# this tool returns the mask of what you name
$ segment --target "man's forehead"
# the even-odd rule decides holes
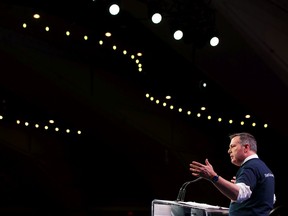
[[[232,138],[231,141],[232,143],[234,141],[238,142],[240,140],[240,136],[236,136]]]

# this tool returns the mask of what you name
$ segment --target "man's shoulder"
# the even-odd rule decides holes
[[[256,169],[261,170],[267,172],[267,171],[271,172],[270,168],[267,165],[264,161],[259,158],[253,158],[249,160],[244,164],[243,163],[243,168],[250,169]]]

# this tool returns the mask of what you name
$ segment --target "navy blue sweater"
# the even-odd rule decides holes
[[[249,185],[252,192],[251,197],[241,203],[233,202],[230,203],[229,212],[229,216],[268,216],[273,207],[274,199],[275,186],[275,182],[274,175],[264,162],[258,158],[253,158],[242,164],[238,171],[236,175],[236,183],[245,183],[248,187]]]

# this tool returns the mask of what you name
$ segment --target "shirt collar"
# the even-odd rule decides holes
[[[254,154],[249,156],[245,158],[245,159],[241,165],[248,161],[249,160],[255,158],[259,158],[257,154],[256,153]]]

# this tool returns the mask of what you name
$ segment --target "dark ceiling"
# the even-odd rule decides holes
[[[130,215],[149,215],[152,199],[174,200],[182,183],[191,179],[187,166],[191,160],[204,160],[207,156],[219,172],[228,179],[236,172],[227,157],[228,133],[246,130],[255,134],[259,142],[259,154],[274,170],[277,181],[278,204],[286,203],[287,177],[283,175],[285,167],[283,147],[287,143],[286,124],[288,119],[286,98],[288,80],[287,33],[288,26],[287,3],[283,0],[242,1],[195,1],[192,6],[188,1],[161,1],[166,5],[178,10],[177,14],[188,13],[189,7],[200,13],[208,9],[215,17],[215,23],[210,23],[217,30],[220,40],[219,46],[211,47],[206,43],[200,46],[194,40],[174,41],[170,34],[170,24],[165,22],[158,26],[152,25],[147,17],[148,6],[152,1],[121,1],[123,9],[118,17],[111,17],[106,10],[106,1],[97,0],[93,1],[6,1],[2,0],[0,19],[1,39],[0,43],[1,77],[0,85],[2,102],[1,111],[9,117],[2,125],[1,140],[1,171],[4,194],[1,199],[4,207],[11,207],[11,211],[32,212],[40,209],[48,215],[53,214],[53,210],[60,207],[73,215]],[[54,118],[61,128],[67,127],[83,129],[83,136],[62,134],[18,127],[13,124],[15,116],[33,121],[43,121],[49,117]],[[202,181],[187,194],[187,200],[227,206],[229,202],[208,183]],[[216,122],[194,117],[203,104],[213,116],[221,116],[225,120],[232,117],[237,123],[248,113],[252,115],[252,120],[258,123],[253,128],[250,121],[243,126]],[[139,74],[136,64],[110,48],[113,43],[134,53],[141,51],[145,55],[140,59],[144,70]],[[144,97],[147,92],[161,101],[166,94],[171,94],[176,109],[172,111]],[[113,31],[113,38],[102,47],[96,44],[106,30]],[[37,11],[44,15],[39,23],[32,20],[31,13]],[[192,110],[193,118],[177,111],[178,107]],[[87,43],[80,40],[82,31],[90,35]],[[64,33],[67,27],[74,33],[68,40]],[[43,25],[52,25],[49,34],[43,31]],[[28,22],[28,29],[19,29],[23,22]],[[209,83],[206,89],[200,86],[204,82]],[[265,123],[269,124],[268,130],[261,127]],[[194,19],[191,15],[185,14],[185,18]]]

